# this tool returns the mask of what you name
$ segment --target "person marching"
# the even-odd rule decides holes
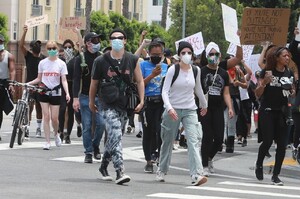
[[[164,102],[165,110],[162,116],[161,131],[161,135],[162,143],[160,151],[159,166],[156,175],[156,181],[163,182],[165,181],[165,176],[169,169],[173,147],[173,143],[177,135],[177,133],[181,121],[185,130],[188,147],[189,167],[192,185],[197,186],[206,182],[208,178],[202,176],[203,170],[200,151],[200,145],[202,136],[201,133],[201,126],[198,121],[197,110],[194,94],[195,93],[199,99],[200,115],[204,116],[207,111],[207,102],[203,93],[200,79],[201,75],[200,68],[191,65],[193,51],[193,47],[188,42],[182,41],[179,45],[177,53],[181,60],[178,65],[173,65],[168,69],[162,90],[162,97]],[[176,72],[178,74],[174,82],[173,79]]]
[[[280,173],[286,150],[286,142],[288,135],[287,122],[288,116],[284,110],[287,110],[288,106],[288,97],[296,92],[295,91],[291,82],[292,72],[287,67],[290,60],[289,50],[285,47],[275,47],[270,50],[266,57],[266,63],[265,68],[261,71],[258,86],[255,91],[256,96],[261,99],[261,105],[259,109],[259,128],[262,138],[262,142],[259,148],[255,171],[256,178],[260,181],[264,179],[263,170],[263,161],[268,151],[274,140],[277,144],[275,159],[275,163],[271,180],[274,185],[283,185],[283,183],[278,176]]]

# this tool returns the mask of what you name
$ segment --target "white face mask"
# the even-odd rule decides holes
[[[4,44],[1,44],[0,47],[0,51],[4,50]]]
[[[186,54],[182,56],[181,59],[183,62],[183,63],[188,64],[190,64],[192,56],[193,55]]]

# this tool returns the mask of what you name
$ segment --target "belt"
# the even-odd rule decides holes
[[[162,99],[161,95],[157,95],[159,96],[146,96],[146,100],[147,102],[151,102],[158,103],[162,101]]]

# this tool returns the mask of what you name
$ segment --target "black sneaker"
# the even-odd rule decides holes
[[[140,132],[136,135],[137,138],[141,138],[142,136],[142,131],[138,131]]]
[[[102,180],[107,181],[112,181],[112,178],[109,174],[107,170],[107,166],[106,166],[103,164],[102,163],[99,169],[99,171],[102,175]]]
[[[144,172],[147,173],[153,173],[154,172],[153,165],[152,163],[147,163],[144,168]]]
[[[242,143],[241,147],[243,147],[247,146],[247,140],[245,138]]]
[[[298,147],[297,152],[296,161],[297,159],[298,164],[300,164],[300,147]]]
[[[272,157],[270,153],[268,152],[270,151],[268,151],[265,156],[268,158],[271,158]]]
[[[124,183],[126,183],[130,181],[132,179],[127,175],[125,175],[122,171],[118,170],[116,172],[117,175],[115,183],[121,185]]]
[[[85,156],[84,163],[93,163],[92,154],[86,154]]]
[[[81,125],[78,125],[77,128],[77,137],[79,137],[79,139],[82,135],[82,130]]]
[[[101,155],[99,147],[94,147],[94,159],[99,160],[101,159]]]
[[[275,176],[273,175],[271,179],[273,185],[283,186],[285,184],[277,177],[279,176]]]
[[[256,178],[261,181],[262,181],[264,177],[263,174],[263,167],[261,166],[257,166],[256,164],[255,172]]]
[[[66,136],[65,139],[65,143],[67,144],[71,144],[70,136]]]

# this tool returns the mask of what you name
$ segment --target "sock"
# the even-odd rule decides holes
[[[41,128],[42,119],[41,121],[41,119],[37,119],[37,127],[40,128]]]
[[[142,133],[143,131],[142,122],[138,122],[139,129]]]

